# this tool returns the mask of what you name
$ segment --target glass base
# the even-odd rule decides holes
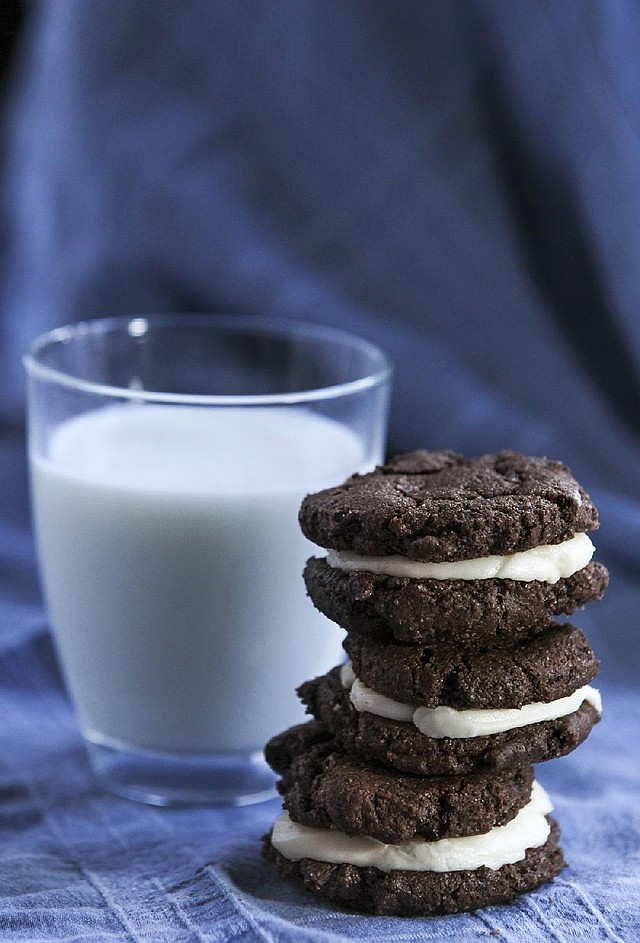
[[[203,756],[188,754],[170,754],[140,751],[101,739],[87,741],[90,762],[99,780],[106,789],[122,797],[162,807],[174,807],[200,805],[247,805],[264,801],[277,795],[274,774],[267,765],[261,753]]]

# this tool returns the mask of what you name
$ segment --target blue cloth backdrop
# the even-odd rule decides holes
[[[640,9],[626,0],[404,0],[184,0],[180,4],[153,0],[51,0],[31,9],[3,115],[0,324],[0,939],[22,941],[440,941],[640,941],[640,652],[636,629],[640,600]],[[566,460],[602,510],[597,556],[610,567],[613,582],[605,600],[577,616],[603,661],[604,720],[581,750],[538,771],[554,799],[570,866],[554,883],[508,907],[443,919],[372,919],[338,911],[283,883],[259,856],[259,838],[278,813],[278,801],[239,810],[158,811],[105,796],[95,787],[56,667],[38,587],[29,522],[22,422],[21,350],[38,331],[80,318],[167,310],[264,312],[344,326],[381,344],[395,361],[396,376],[390,430],[390,449],[453,447],[470,455],[505,447]]]

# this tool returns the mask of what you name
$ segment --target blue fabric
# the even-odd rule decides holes
[[[640,604],[640,187],[640,10],[626,0],[480,0],[389,3],[384,0],[184,0],[180,3],[66,0],[33,7],[3,121],[0,313],[0,875],[0,940],[381,940],[634,941],[640,939],[640,707],[637,614]],[[597,556],[612,569],[612,585],[604,601],[577,616],[603,661],[604,720],[581,750],[538,771],[554,798],[570,868],[551,885],[509,907],[439,920],[374,920],[331,910],[282,882],[259,856],[259,838],[278,812],[277,801],[242,810],[156,811],[104,796],[95,789],[56,669],[37,585],[20,427],[24,402],[19,354],[36,332],[78,318],[163,310],[233,310],[292,316],[346,327],[379,342],[396,362],[396,378],[390,428],[391,450],[449,446],[471,455],[506,447],[567,460],[602,510]]]
[[[154,809],[106,796],[96,787],[61,683],[46,628],[40,620],[20,643],[11,634],[0,648],[0,826],[0,940],[150,941],[238,941],[375,941],[480,941],[495,938],[526,943],[615,941],[629,943],[640,939],[639,857],[640,841],[640,779],[638,763],[640,692],[607,686],[605,692],[606,714],[586,745],[570,757],[539,766],[538,777],[553,796],[569,867],[553,883],[507,907],[493,907],[468,915],[432,919],[372,918],[340,912],[282,881],[260,856],[260,838],[280,811],[278,800],[242,809],[174,811]],[[5,606],[3,613],[10,621],[21,616],[21,606]]]

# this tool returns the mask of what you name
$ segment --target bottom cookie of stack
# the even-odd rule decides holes
[[[512,770],[508,775],[478,774],[461,777],[418,777],[370,765],[344,754],[337,742],[315,721],[274,738],[266,751],[271,763],[283,777],[280,786],[286,810],[265,840],[264,852],[283,876],[296,880],[308,890],[343,906],[364,912],[391,915],[430,915],[460,912],[509,901],[553,878],[564,866],[556,822],[548,816],[552,806],[544,790],[534,780],[531,766]]]

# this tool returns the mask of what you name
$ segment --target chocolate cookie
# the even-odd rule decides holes
[[[458,709],[480,708],[485,709],[519,708],[526,704],[553,701],[567,696],[592,681],[598,672],[599,664],[583,631],[575,626],[553,624],[533,638],[505,648],[478,652],[450,647],[431,647],[381,642],[348,637],[343,644],[351,659],[355,675],[365,686],[398,702],[429,707],[448,706]]]
[[[267,747],[266,754],[282,759],[286,755],[288,763],[276,762],[276,771],[283,776],[277,787],[283,796],[283,804],[293,820],[308,826],[334,829],[350,834],[366,835],[385,843],[399,844],[420,835],[429,841],[484,833],[511,820],[530,799],[534,768],[530,766],[506,770],[497,775],[488,773],[458,777],[418,777],[379,767],[345,754],[340,744],[315,722],[311,721],[273,739]]]
[[[552,584],[539,581],[524,582],[506,579],[460,580],[413,579],[361,572],[350,572],[329,566],[324,558],[311,558],[306,565],[304,577],[308,593],[315,606],[330,619],[354,635],[413,643],[473,645],[480,644],[484,647],[501,644],[505,640],[516,641],[536,633],[555,615],[572,613],[589,602],[600,598],[608,585],[608,573],[603,565],[593,562],[569,577]]]
[[[413,560],[434,562],[455,561],[523,551],[540,545],[555,544],[598,526],[597,512],[587,493],[576,483],[567,467],[556,461],[528,457],[506,451],[469,460],[451,451],[436,452],[418,451],[401,455],[367,475],[354,475],[342,485],[305,497],[298,517],[305,536],[322,547],[376,556],[401,555]]]
[[[307,750],[312,750],[317,754],[326,755],[335,750],[336,736],[321,722],[314,720],[310,720],[287,729],[271,738],[266,745],[264,752],[267,763],[278,775],[284,775],[291,766],[297,757]]]
[[[349,692],[341,683],[340,668],[334,668],[328,674],[304,683],[297,691],[311,714],[326,725],[340,740],[346,752],[354,752],[363,759],[419,775],[459,775],[471,772],[506,770],[566,755],[583,742],[600,717],[596,708],[586,701],[574,712],[559,718],[485,736],[461,738],[436,738],[424,736],[413,723],[389,720],[371,713],[357,711],[351,703]]]
[[[483,866],[475,870],[452,871],[443,873],[398,870],[385,872],[372,867],[360,867],[349,864],[331,864],[307,858],[295,861],[286,858],[272,846],[269,835],[264,839],[264,853],[275,865],[279,873],[302,884],[306,889],[343,907],[362,912],[386,915],[419,916],[456,913],[511,901],[516,897],[545,883],[558,874],[564,866],[563,856],[558,844],[558,827],[550,817],[551,833],[542,847],[528,849],[523,860],[494,870]]]

